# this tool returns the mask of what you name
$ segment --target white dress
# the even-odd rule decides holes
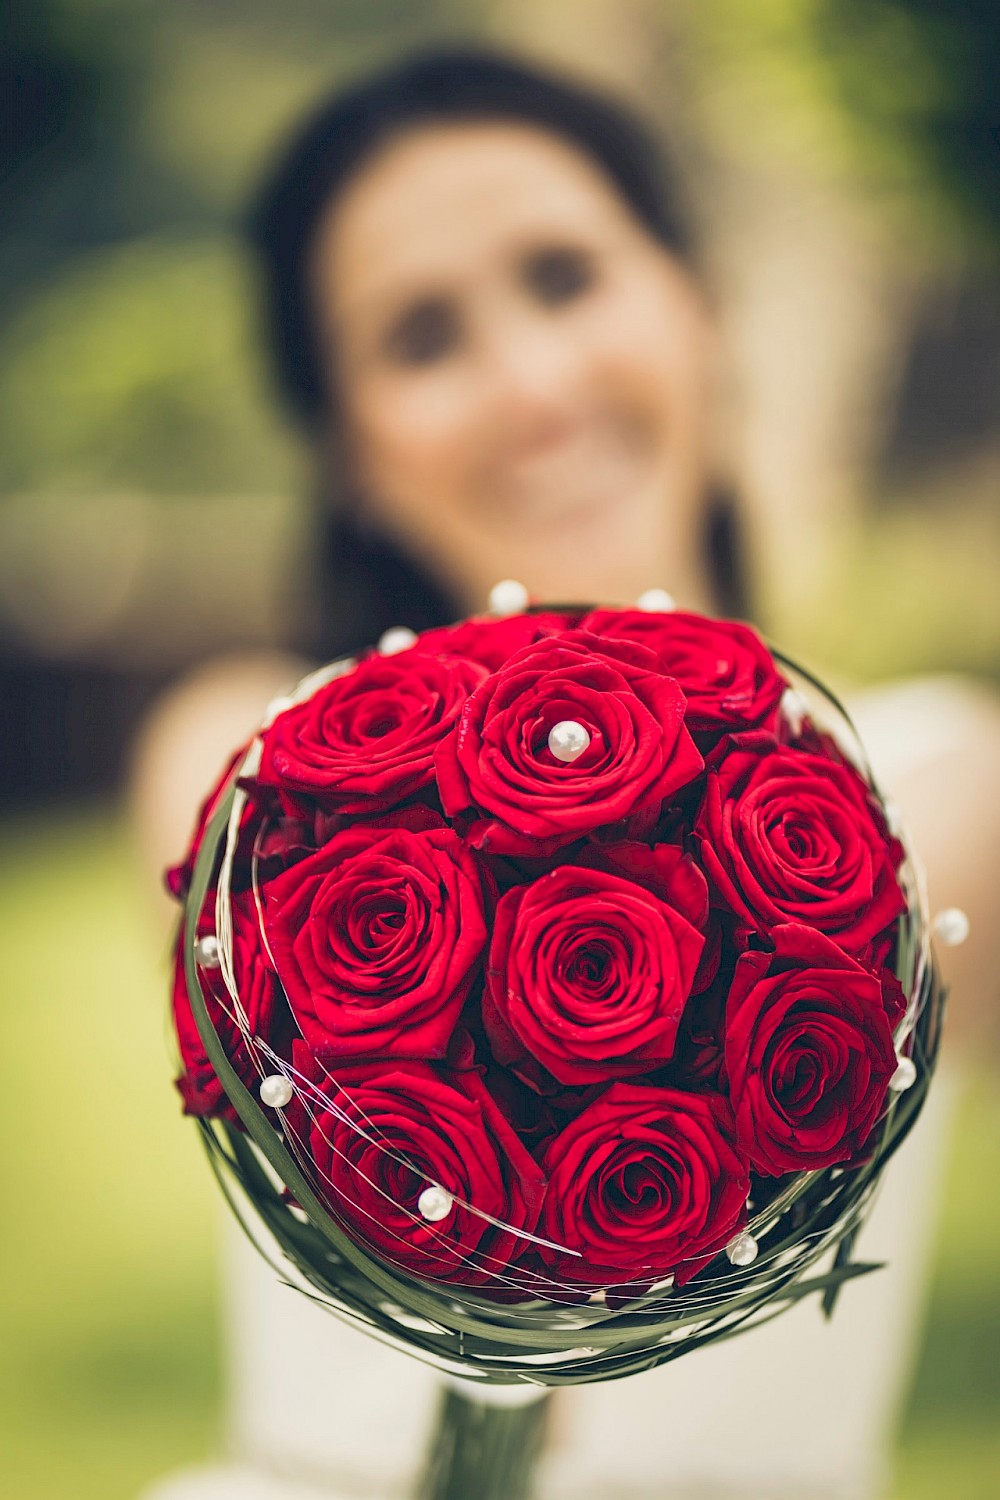
[[[557,1392],[539,1491],[544,1500],[875,1500],[883,1493],[889,1442],[920,1332],[940,1171],[956,1081],[939,1069],[922,1116],[887,1172],[872,1215],[860,1235],[855,1255],[889,1266],[845,1286],[829,1323],[813,1298],[764,1327],[645,1374]],[[227,1463],[179,1474],[146,1490],[145,1500],[404,1500],[430,1438],[439,1381],[434,1372],[348,1328],[284,1286],[233,1226],[227,1229],[223,1267],[228,1359]],[[852,701],[853,714],[884,789],[942,750],[941,734],[960,732],[961,684],[935,679],[862,695]]]

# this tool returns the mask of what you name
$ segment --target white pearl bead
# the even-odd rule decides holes
[[[808,710],[808,706],[804,698],[796,689],[789,687],[783,692],[780,704],[780,708],[783,715],[794,735],[798,736],[801,731],[804,719]]]
[[[408,649],[414,645],[418,638],[416,633],[410,628],[403,626],[387,629],[380,638],[378,644],[378,653],[384,656],[392,656]]]
[[[265,1105],[272,1108],[283,1108],[289,1104],[293,1096],[294,1091],[290,1080],[282,1074],[274,1074],[263,1079],[259,1087],[260,1098]]]
[[[727,1245],[726,1250],[727,1257],[733,1265],[740,1267],[747,1267],[756,1260],[759,1248],[757,1240],[748,1232],[744,1231]]]
[[[967,940],[970,932],[970,922],[965,912],[961,908],[954,907],[945,909],[938,913],[933,922],[933,930],[943,945],[950,947],[959,946]]]
[[[221,959],[218,940],[214,934],[207,934],[197,940],[194,946],[194,954],[197,964],[204,968],[218,968],[221,964]]]
[[[917,1076],[916,1065],[910,1057],[904,1056],[898,1058],[898,1065],[890,1080],[890,1088],[895,1091],[902,1092],[908,1089],[915,1083]]]
[[[489,612],[499,616],[506,616],[521,613],[529,605],[529,594],[527,588],[517,580],[508,579],[498,582],[489,592]]]
[[[576,760],[584,753],[591,743],[591,737],[585,726],[575,720],[560,721],[553,726],[548,735],[548,746],[553,756],[561,762],[570,763]]]
[[[670,593],[661,588],[652,588],[642,593],[636,601],[636,606],[640,611],[656,613],[670,612],[676,609],[676,601]]]
[[[420,1193],[417,1204],[420,1215],[429,1222],[437,1222],[446,1218],[452,1209],[454,1200],[451,1194],[437,1184],[431,1184]]]

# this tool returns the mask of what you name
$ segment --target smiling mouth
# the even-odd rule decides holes
[[[627,431],[617,424],[593,423],[539,445],[529,452],[506,458],[495,467],[491,486],[493,503],[525,522],[567,519],[622,504],[646,472],[645,449],[638,434]]]

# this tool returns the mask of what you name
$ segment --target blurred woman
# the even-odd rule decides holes
[[[447,55],[409,61],[337,98],[306,124],[261,193],[251,223],[277,380],[316,454],[324,511],[312,656],[325,659],[371,642],[393,624],[421,629],[482,609],[496,579],[518,578],[537,599],[626,603],[656,585],[690,609],[747,616],[750,600],[735,511],[716,479],[717,347],[710,310],[675,191],[643,130],[620,106],[574,84],[490,55]],[[863,1253],[892,1259],[894,1272],[848,1290],[829,1329],[813,1307],[801,1307],[762,1331],[645,1376],[560,1394],[555,1403],[547,1493],[580,1497],[717,1495],[845,1499],[876,1494],[882,1451],[909,1351],[924,1242],[930,1166],[917,1147],[895,1168]],[[235,1464],[158,1489],[159,1497],[294,1497],[305,1479],[339,1495],[399,1493],[410,1481],[433,1417],[434,1375],[321,1316],[241,1247],[230,1249],[226,1277],[233,1351]],[[938,783],[982,784],[999,736],[993,708],[948,682],[890,709],[885,733],[869,712],[875,762],[905,808],[908,782],[922,786],[915,837],[947,902],[975,907],[992,853],[968,808],[952,804],[942,832]],[[184,835],[162,815],[202,792],[212,772],[293,672],[286,661],[210,671],[177,692],[151,723],[140,757],[139,804],[150,847],[167,862]],[[928,708],[956,731],[924,754],[920,737]],[[175,769],[199,732],[198,775],[182,789]],[[905,1209],[916,1171],[923,1189]],[[982,943],[974,963],[993,961]]]

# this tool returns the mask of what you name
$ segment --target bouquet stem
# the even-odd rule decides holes
[[[445,1385],[428,1455],[415,1494],[415,1500],[522,1500],[531,1500],[539,1454],[543,1443],[550,1398],[545,1390],[532,1391],[528,1401],[503,1399],[526,1388],[488,1387],[477,1389],[470,1383],[456,1382]]]

